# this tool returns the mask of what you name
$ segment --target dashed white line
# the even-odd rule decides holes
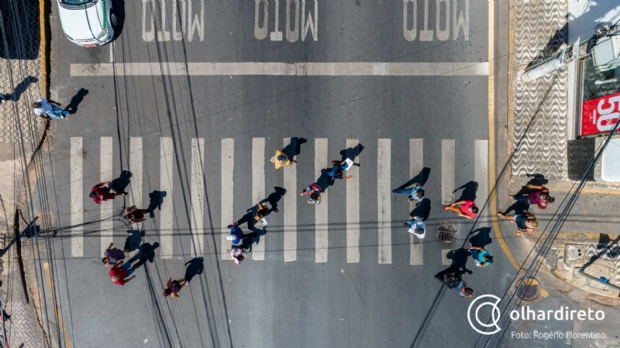
[[[83,141],[82,137],[71,137],[70,160],[70,173],[71,211],[71,239],[71,257],[83,257],[83,193],[84,189],[83,184]]]

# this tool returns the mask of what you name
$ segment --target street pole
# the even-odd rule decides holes
[[[572,48],[569,52],[567,47],[560,52],[526,69],[522,75],[521,80],[526,83],[533,81],[542,77],[567,65],[575,59],[577,59],[579,51],[580,40],[579,37],[572,47]]]

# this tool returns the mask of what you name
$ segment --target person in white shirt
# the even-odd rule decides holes
[[[421,218],[417,216],[413,216],[412,219],[409,220],[402,225],[410,227],[409,228],[408,232],[412,233],[420,239],[423,239],[425,236],[425,224]]]
[[[32,104],[33,110],[36,115],[45,118],[49,118],[64,119],[65,115],[69,114],[69,111],[64,110],[60,108],[61,104],[51,100],[49,102],[46,98],[41,98],[36,102]]]

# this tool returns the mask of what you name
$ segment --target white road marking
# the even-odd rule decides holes
[[[112,217],[114,208],[113,206],[114,200],[109,200],[100,202],[100,217],[101,221],[100,225],[101,231],[100,230],[101,240],[101,255],[113,241],[113,221]],[[100,182],[107,182],[113,180],[113,137],[100,137]]]
[[[327,190],[321,194],[321,204],[315,206],[315,262],[320,263],[328,262],[328,221],[328,194]],[[324,138],[319,138],[315,140],[315,178],[318,178],[322,175],[321,170],[329,167],[328,148],[328,139]],[[296,195],[298,193],[292,192]]]
[[[391,225],[391,139],[378,139],[377,183],[378,203],[378,260],[379,264],[392,264]]]
[[[354,176],[350,179],[346,180],[346,229],[347,251],[347,263],[359,263],[360,257],[359,243],[360,237],[360,210],[359,201],[360,197],[359,186],[359,170],[357,166],[353,166],[346,174]],[[346,149],[356,147],[359,143],[359,139],[346,139]],[[357,155],[356,158],[352,161],[357,162]]]
[[[441,161],[442,165],[441,169],[442,173],[442,204],[446,205],[454,202],[455,178],[455,139],[442,139],[442,156]]]
[[[265,152],[265,138],[252,138],[252,204],[256,204],[265,198]],[[252,256],[253,260],[265,260],[265,253],[266,235],[260,236],[260,243],[253,245],[252,250]],[[256,223],[256,228],[261,228],[262,223]]]
[[[129,169],[132,174],[131,179],[131,188],[129,191],[129,201],[131,205],[134,205],[139,208],[144,208],[142,203],[143,173],[143,143],[141,137],[130,137],[130,148]]]
[[[160,145],[160,190],[166,193],[159,215],[160,219],[160,243],[162,248],[161,255],[165,260],[173,257],[173,218],[174,214],[173,199],[173,185],[174,181],[173,177],[174,165],[174,151],[173,142],[171,137],[162,137]]]
[[[423,169],[423,139],[410,139],[410,178],[412,178],[420,173]],[[418,239],[414,234],[410,233],[410,265],[423,265],[423,245],[422,240]],[[410,202],[410,212],[415,208],[415,202]],[[417,238],[418,244],[414,243]]]
[[[475,140],[475,180],[478,184],[476,204],[481,211],[484,204],[489,197],[488,154],[488,140]],[[489,209],[485,209],[479,219],[480,224],[486,224],[489,212]]]
[[[442,259],[441,261],[443,266],[449,266],[452,264],[452,260],[447,258],[448,253],[453,249],[442,249],[441,254]]]
[[[230,260],[230,256],[226,250],[230,247],[231,243],[226,238],[229,232],[228,225],[234,223],[234,174],[234,139],[230,138],[222,139],[221,146],[221,223],[222,227],[221,238],[221,259],[226,260]]]
[[[327,63],[300,62],[296,63],[264,62],[223,62],[201,63],[157,62],[147,62],[143,63],[126,63],[70,64],[70,75],[74,77],[107,76],[158,76],[162,75],[223,76],[267,75],[278,76],[437,76],[487,76],[489,72],[487,62],[423,62],[409,63],[387,62],[349,62]]]
[[[193,245],[191,249],[192,257],[202,256],[204,252],[204,204],[205,200],[204,181],[204,138],[192,138],[192,145],[191,180],[191,224]]]
[[[283,180],[283,185],[288,194],[284,195],[284,250],[284,261],[289,262],[296,261],[297,257],[297,203],[298,199],[297,186],[297,165],[293,165],[284,167]],[[291,142],[291,138],[284,138],[284,144],[285,148]],[[289,154],[291,161],[293,158],[293,154]],[[292,148],[296,148],[296,144],[293,144]]]
[[[84,189],[83,184],[83,141],[82,137],[71,137],[70,160],[70,183],[71,201],[71,229],[71,257],[83,257],[83,193]]]

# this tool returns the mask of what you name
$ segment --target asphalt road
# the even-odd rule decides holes
[[[436,2],[418,1],[416,31],[403,32],[403,2],[293,2],[318,17],[315,32],[303,22],[298,33],[286,33],[286,1],[279,1],[279,26],[283,41],[271,41],[277,1],[268,1],[268,34],[255,27],[255,3],[251,1],[192,2],[165,2],[131,1],[116,9],[123,21],[122,31],[113,46],[83,49],[64,39],[54,4],[52,42],[52,97],[66,105],[82,88],[88,90],[75,114],[58,123],[52,151],[39,187],[37,204],[50,212],[61,231],[50,249],[54,283],[41,284],[51,302],[49,288],[53,285],[63,323],[59,326],[52,307],[48,311],[58,336],[78,347],[94,346],[155,347],[381,347],[473,346],[480,336],[466,323],[469,301],[442,287],[432,276],[448,266],[442,262],[442,250],[462,246],[473,228],[490,227],[489,223],[468,224],[441,210],[443,184],[459,186],[476,179],[476,140],[488,140],[487,75],[455,76],[357,76],[181,75],[158,74],[98,76],[72,76],[71,64],[81,64],[96,72],[104,64],[149,63],[253,62],[318,63],[359,62],[445,63],[487,61],[487,1],[451,1],[447,32],[435,30]],[[160,242],[154,261],[136,272],[138,278],[123,287],[114,286],[101,263],[102,236],[112,234],[115,244],[122,247],[128,228],[118,215],[130,198],[116,198],[110,211],[103,211],[86,196],[91,187],[106,176],[118,177],[122,170],[131,170],[132,138],[142,138],[142,188],[131,185],[126,189],[146,205],[152,192],[170,184],[160,210],[144,223],[144,243]],[[222,210],[232,201],[233,219],[239,219],[255,204],[253,190],[258,186],[253,165],[254,138],[265,139],[265,194],[290,183],[290,173],[274,172],[268,157],[290,137],[307,139],[300,147],[294,186],[279,203],[280,213],[270,215],[264,238],[265,260],[246,259],[240,267],[220,258],[222,233],[226,233]],[[359,155],[359,188],[351,192],[344,181],[328,188],[328,262],[315,263],[315,209],[296,194],[316,179],[315,157],[317,138],[328,140],[328,160],[340,158],[348,139],[356,139],[365,147]],[[421,265],[410,265],[410,235],[402,225],[411,210],[403,195],[391,195],[382,203],[379,186],[397,187],[410,180],[410,139],[422,139],[424,167],[431,168],[425,187],[429,211]],[[196,228],[192,199],[192,138],[204,138],[203,204],[204,272],[196,276],[177,300],[162,297],[163,285],[169,277],[181,278],[195,248],[191,239],[202,231]],[[477,293],[503,295],[515,272],[491,234],[489,249],[497,261],[486,269],[476,268],[470,258],[466,266],[474,272],[465,279]],[[437,225],[444,221],[459,221],[459,239],[450,246],[436,239]],[[380,264],[380,228],[391,227],[390,262]],[[454,139],[453,180],[442,164],[442,141]],[[349,263],[347,233],[359,228],[359,262]],[[234,171],[227,171],[222,160],[223,139],[234,139]],[[285,262],[287,231],[296,230],[295,262]],[[455,32],[455,2],[468,27]],[[222,197],[229,181],[235,182],[233,197]],[[70,229],[80,211],[84,227]],[[389,153],[380,150],[381,139],[390,139]],[[356,203],[360,221],[349,220]],[[482,206],[488,197],[477,196],[477,205]],[[295,210],[284,203],[297,198]],[[444,11],[439,15],[442,30],[446,20]],[[76,249],[76,238],[83,240],[81,252]],[[162,153],[163,138],[171,139]],[[426,12],[429,31],[423,33]],[[83,187],[82,198],[72,190]],[[81,181],[73,179],[82,170]]]

